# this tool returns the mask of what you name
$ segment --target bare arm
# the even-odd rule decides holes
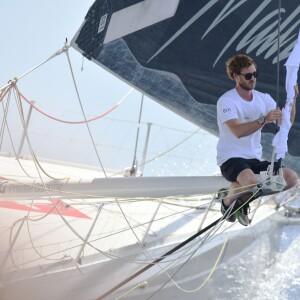
[[[296,113],[296,100],[299,94],[298,85],[297,83],[294,88],[295,90],[295,95],[293,105],[291,111],[291,117],[290,119],[292,124],[293,124],[295,119]]]
[[[258,120],[255,120],[250,122],[242,123],[237,119],[232,119],[225,122],[225,124],[236,137],[239,138],[247,136],[255,132],[260,129],[265,125],[263,124],[259,124]],[[282,113],[280,109],[275,109],[271,111],[270,111],[266,117],[265,118],[266,123],[277,121],[280,125],[282,118]]]

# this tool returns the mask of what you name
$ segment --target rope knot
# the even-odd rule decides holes
[[[10,85],[16,85],[16,84],[18,81],[19,80],[18,77],[14,77],[14,79],[13,80],[9,80],[8,83]]]

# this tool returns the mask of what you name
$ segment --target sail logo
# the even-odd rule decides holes
[[[5,193],[5,184],[9,181],[1,181],[0,184],[0,193]]]
[[[8,181],[4,181],[0,182],[0,193],[4,193],[8,194],[19,193],[23,194],[32,193],[38,193],[50,191],[51,192],[59,192],[63,191],[63,184],[61,183],[47,183],[46,185],[37,183],[33,185],[27,184],[8,184]]]
[[[256,57],[265,52],[264,59],[271,58],[274,65],[277,61],[277,48],[278,32],[277,23],[278,13],[282,14],[286,13],[285,8],[279,8],[269,12],[265,12],[269,5],[272,4],[272,0],[265,0],[249,14],[248,18],[244,20],[243,24],[236,31],[232,33],[230,40],[225,44],[212,65],[214,67],[229,48],[235,43],[237,43],[235,50],[240,51],[244,50],[246,54],[253,52],[256,48]],[[281,26],[281,45],[286,47],[281,47],[279,61],[283,60],[289,55],[291,48],[294,43],[292,29],[299,24],[300,5],[293,12],[282,21]],[[198,20],[202,17],[216,5],[219,5],[218,0],[210,0],[180,28],[148,59],[147,64],[151,61]],[[201,38],[202,40],[219,25],[226,21],[233,13],[249,0],[243,0],[239,1],[229,1],[222,9],[216,18],[209,22],[209,26]],[[271,25],[267,25],[272,21]]]
[[[99,24],[98,33],[100,33],[104,30],[106,25],[107,19],[108,14],[107,13],[101,17]]]

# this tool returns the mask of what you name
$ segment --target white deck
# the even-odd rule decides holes
[[[26,194],[26,187],[23,192],[24,198],[1,192],[0,205],[0,230],[1,242],[0,249],[2,300],[29,299],[96,299],[108,290],[178,244],[197,232],[202,221],[206,208],[212,197],[206,196],[155,198],[129,198],[81,197],[64,197],[64,194],[49,197],[48,192],[35,198]],[[256,236],[268,235],[282,222],[287,220],[275,211],[271,200],[256,211],[252,225],[247,228],[235,223],[228,234],[228,227],[232,224],[225,222],[215,227],[207,241],[197,239],[165,261],[161,261],[160,266],[167,266],[172,260],[176,264],[168,268],[173,271],[183,262],[180,256],[185,252],[187,256],[203,243],[191,260],[196,268],[181,273],[179,281],[186,282],[190,276],[191,281],[208,272],[212,267],[229,233],[229,243],[224,254],[223,262],[229,261],[256,240]],[[48,162],[43,164],[43,168],[50,174],[57,177],[70,177],[69,182],[73,183],[83,182],[88,183],[99,176],[99,170]],[[19,164],[14,158],[1,156],[0,159],[2,176],[19,184],[29,183],[33,180],[22,174]],[[120,295],[136,284],[146,281],[162,269],[155,266],[118,291],[115,295]],[[128,297],[143,298],[143,294],[152,293],[162,282],[155,280],[147,288],[134,290]],[[202,228],[221,217],[219,204],[217,202],[208,213]],[[31,160],[21,160],[22,165],[38,184],[42,184]],[[89,244],[80,252],[81,247],[90,231]],[[165,281],[166,277],[163,273],[160,279]],[[45,183],[51,181],[44,176]],[[252,203],[253,209],[257,203]],[[193,209],[198,207],[203,209]]]

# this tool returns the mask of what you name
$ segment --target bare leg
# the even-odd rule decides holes
[[[248,226],[251,221],[248,216],[249,212],[249,203],[246,203],[248,199],[250,201],[253,196],[252,188],[256,186],[258,182],[255,175],[251,169],[245,169],[237,175],[237,180],[231,184],[227,195],[222,201],[221,207],[221,211],[227,221],[231,222],[235,222],[237,218],[238,222],[244,226]],[[298,181],[298,177],[296,173],[292,170],[287,168],[283,168],[283,175],[285,180],[287,184],[286,189],[288,189],[295,185]],[[231,205],[237,200],[235,203],[233,209]],[[230,212],[234,209],[233,213]]]
[[[289,189],[295,185],[299,182],[298,174],[291,169],[287,168],[283,168],[283,176],[287,184],[287,187],[286,185],[285,190],[287,190]]]
[[[232,183],[229,189],[228,195],[227,196],[223,201],[226,206],[230,206],[237,198],[247,198],[251,197],[252,193],[247,191],[257,184],[257,181],[255,175],[251,169],[245,169],[238,175],[237,180],[237,181]],[[283,168],[283,175],[287,185],[284,190],[288,190],[299,182],[299,179],[297,173],[292,170],[288,168]]]
[[[251,194],[253,194],[248,191],[257,184],[257,181],[255,175],[251,169],[245,169],[238,175],[237,180],[237,181],[232,183],[229,189],[228,195],[227,196],[223,201],[226,206],[230,206],[237,198],[241,198],[242,196],[246,196],[248,193],[250,197]]]

